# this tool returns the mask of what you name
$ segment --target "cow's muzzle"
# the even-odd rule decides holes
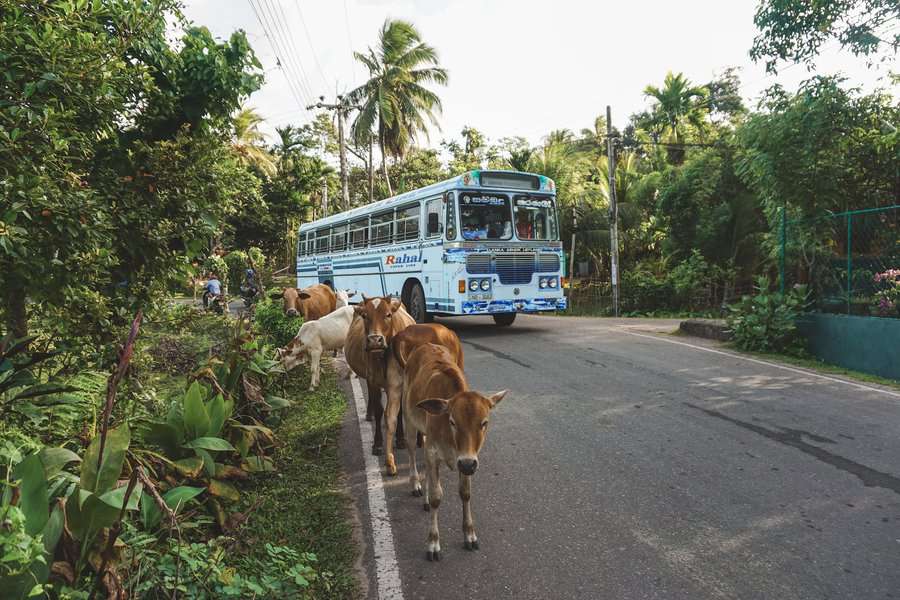
[[[477,458],[459,458],[457,462],[457,466],[460,472],[465,475],[473,475],[477,469],[478,463]]]
[[[295,308],[291,308],[286,311],[286,315],[292,317],[296,317],[298,314],[298,312]]]
[[[370,352],[384,352],[387,348],[387,344],[384,336],[379,334],[372,334],[367,336],[366,341],[366,350]]]

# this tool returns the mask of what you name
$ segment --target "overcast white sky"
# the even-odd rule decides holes
[[[282,124],[303,124],[311,115],[301,107],[321,94],[329,99],[361,83],[366,70],[352,59],[352,52],[376,43],[378,30],[387,17],[412,20],[426,41],[438,49],[442,66],[450,70],[449,86],[438,90],[444,105],[440,131],[432,131],[430,145],[436,146],[442,138],[458,137],[463,125],[475,126],[493,141],[505,136],[523,135],[536,144],[550,130],[564,128],[579,130],[612,105],[614,123],[622,127],[630,114],[648,106],[641,90],[649,83],[660,85],[668,70],[684,72],[695,83],[705,83],[727,66],[741,67],[745,98],[751,98],[776,81],[790,88],[812,75],[802,66],[792,66],[776,77],[766,76],[763,65],[754,65],[747,55],[756,31],[752,19],[758,0],[606,1],[520,0],[254,0],[268,26],[276,42],[285,46],[277,53],[289,69],[276,68],[276,54],[248,0],[186,0],[186,16],[224,38],[237,28],[244,29],[266,71],[266,85],[248,101],[267,119],[267,130]],[[818,61],[817,73],[843,72],[851,81],[866,88],[887,87],[887,70],[868,70],[864,62],[832,47]],[[291,77],[300,99],[296,99],[285,77]]]

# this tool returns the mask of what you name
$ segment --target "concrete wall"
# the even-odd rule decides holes
[[[804,316],[798,323],[799,330],[807,339],[809,351],[815,356],[827,362],[847,368],[888,378],[900,380],[900,319],[896,319],[812,313]]]

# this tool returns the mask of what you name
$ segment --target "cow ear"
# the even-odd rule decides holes
[[[499,403],[507,394],[509,390],[502,390],[486,397],[489,402],[490,402],[491,408],[495,407],[497,403]]]
[[[360,316],[364,315],[366,309],[364,304],[360,303],[361,304],[354,305],[353,307],[355,314]]]
[[[350,298],[354,297],[357,293],[356,289],[352,291],[348,290],[346,290],[348,298]]]
[[[448,411],[449,403],[447,399],[433,398],[428,398],[417,403],[417,407],[418,407],[433,415],[440,415],[445,413]]]
[[[302,299],[308,299],[311,297],[310,294],[304,291],[303,291],[299,293],[299,298]]]
[[[361,294],[362,300],[365,302],[367,302],[372,299],[371,298],[366,296],[365,292]]]
[[[402,305],[402,301],[398,298],[391,298],[390,303],[390,308],[392,312],[396,312]]]

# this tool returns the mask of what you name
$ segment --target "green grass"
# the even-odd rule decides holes
[[[306,392],[309,374],[298,370],[288,375],[285,397],[292,399],[295,405],[285,410],[285,419],[275,430],[281,444],[274,457],[278,473],[256,478],[257,484],[243,494],[247,505],[260,501],[247,530],[253,553],[263,559],[265,543],[294,547],[300,551],[316,553],[318,560],[315,570],[326,573],[313,584],[310,595],[314,598],[356,598],[357,584],[353,567],[357,552],[348,515],[349,501],[340,483],[341,466],[338,454],[338,439],[346,405],[346,401],[331,372],[323,370],[320,388],[315,393]]]

